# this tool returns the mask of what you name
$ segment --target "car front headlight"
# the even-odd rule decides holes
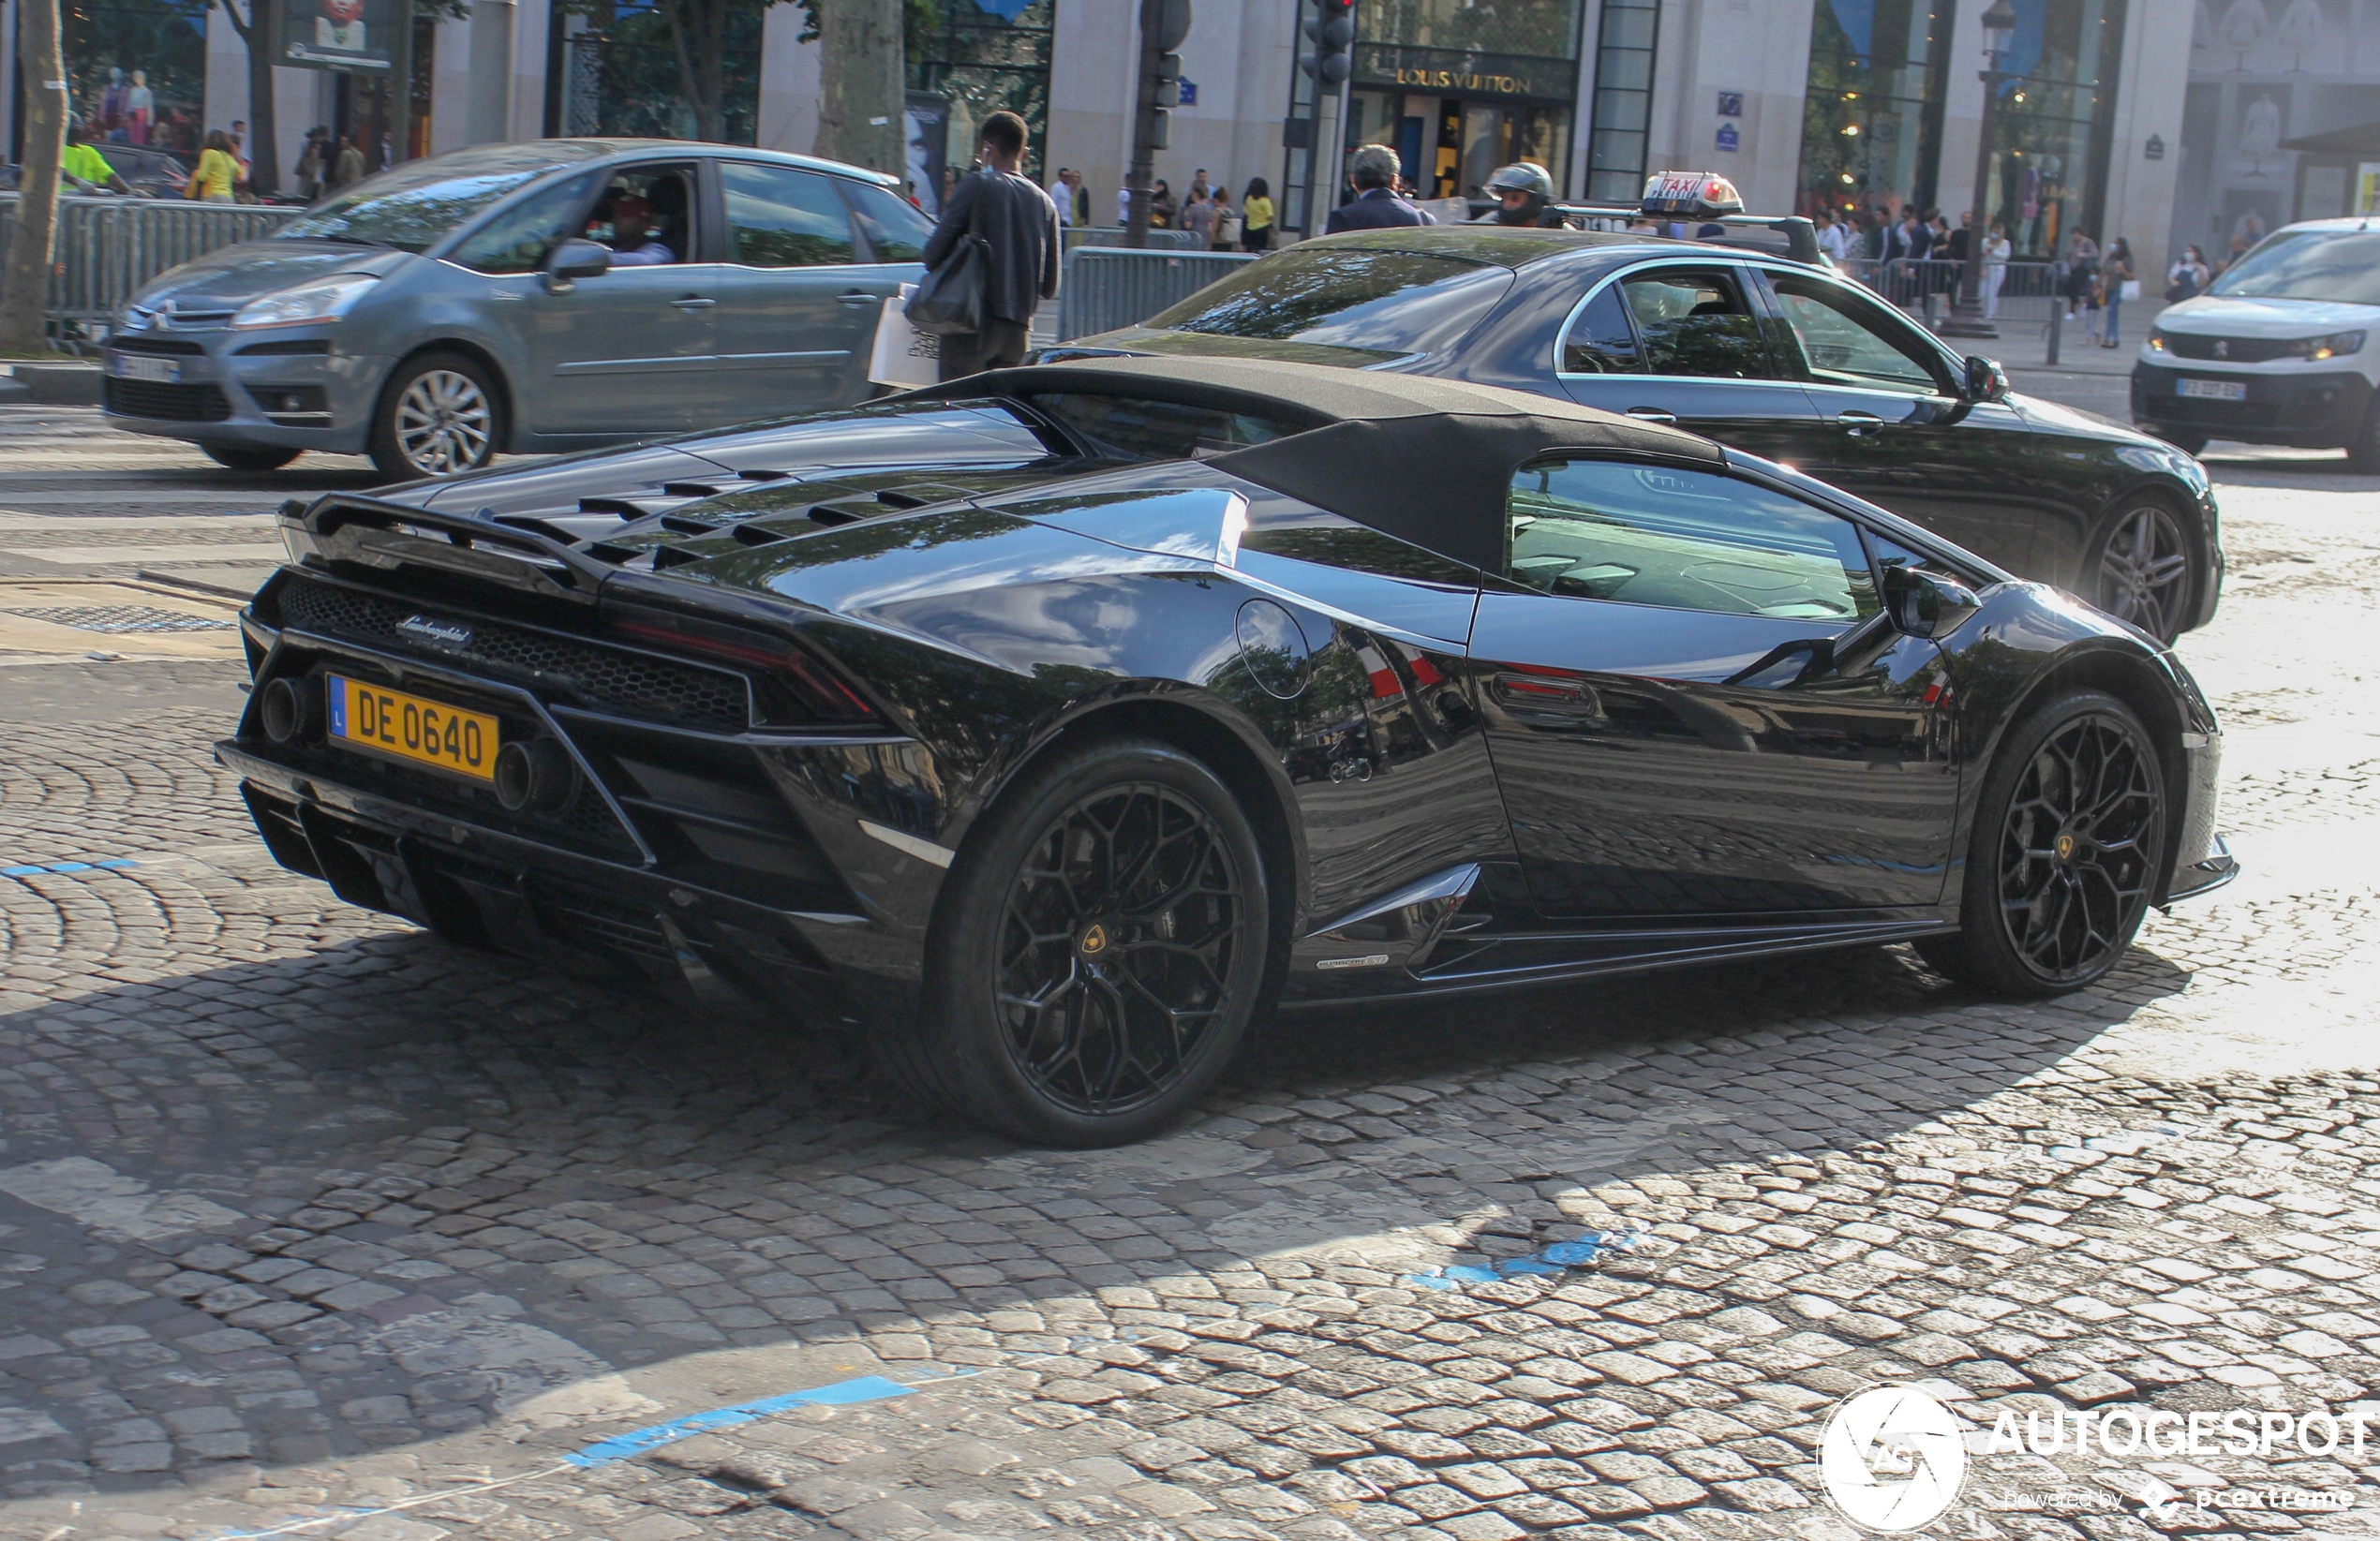
[[[334,322],[341,319],[379,279],[369,274],[344,274],[309,282],[269,294],[248,304],[236,314],[230,324],[235,329],[256,329]]]
[[[2356,353],[2361,350],[2367,339],[2367,333],[2362,331],[2338,333],[2324,336],[2298,340],[2291,345],[2291,355],[2309,361],[2319,361]]]
[[[2162,330],[2151,326],[2147,341],[2147,347],[2150,351],[2163,353],[2167,350],[2166,335]]]

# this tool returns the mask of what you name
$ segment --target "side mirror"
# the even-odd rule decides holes
[[[1949,635],[1982,607],[1976,592],[1948,576],[1895,565],[1884,570],[1883,601],[1896,628],[1905,634],[1935,641]]]
[[[567,292],[576,279],[600,275],[607,272],[611,264],[612,254],[609,249],[595,242],[583,239],[569,239],[559,244],[549,258],[544,270],[545,286],[548,292]]]
[[[2003,367],[1995,361],[1980,356],[1970,356],[1965,360],[1967,393],[1971,399],[1980,401],[2000,401],[2011,392],[2011,382]]]

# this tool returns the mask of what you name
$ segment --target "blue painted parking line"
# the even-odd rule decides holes
[[[0,867],[0,877],[21,878],[43,874],[67,874],[96,870],[114,871],[138,867],[138,863],[129,859],[111,859],[95,862],[65,862],[42,864],[22,864]]]
[[[1647,1231],[1597,1231],[1569,1241],[1556,1243],[1522,1257],[1502,1260],[1487,1266],[1450,1265],[1405,1276],[1402,1282],[1410,1285],[1444,1291],[1458,1290],[1466,1284],[1486,1283],[1524,1275],[1558,1276],[1575,1268],[1590,1266],[1607,1256],[1632,1252],[1651,1237]]]
[[[778,1412],[807,1405],[842,1405],[877,1400],[911,1394],[916,1388],[879,1376],[868,1376],[707,1411],[611,1438],[570,1453],[561,1459],[574,1467],[595,1467],[621,1460],[710,1430],[752,1422]]]

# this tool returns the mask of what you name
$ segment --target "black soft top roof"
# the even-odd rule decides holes
[[[1525,393],[1431,378],[1264,361],[1169,357],[1093,359],[991,372],[916,393],[954,398],[1067,392],[1152,398],[1309,423],[1306,431],[1210,459],[1218,468],[1478,568],[1494,568],[1502,556],[1507,494],[1515,470],[1530,460],[1569,452],[1622,452],[1718,467],[1724,463],[1719,446],[1698,436]]]

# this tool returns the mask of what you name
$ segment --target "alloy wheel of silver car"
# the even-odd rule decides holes
[[[395,435],[399,451],[408,465],[424,477],[450,476],[477,467],[488,459],[494,415],[493,407],[479,383],[467,375],[448,368],[427,369],[404,387],[395,407]]]
[[[2191,564],[2188,540],[2177,517],[2161,503],[2143,503],[2120,515],[2106,535],[2097,565],[2095,602],[2103,610],[2166,643],[2179,633],[2190,593]]]

